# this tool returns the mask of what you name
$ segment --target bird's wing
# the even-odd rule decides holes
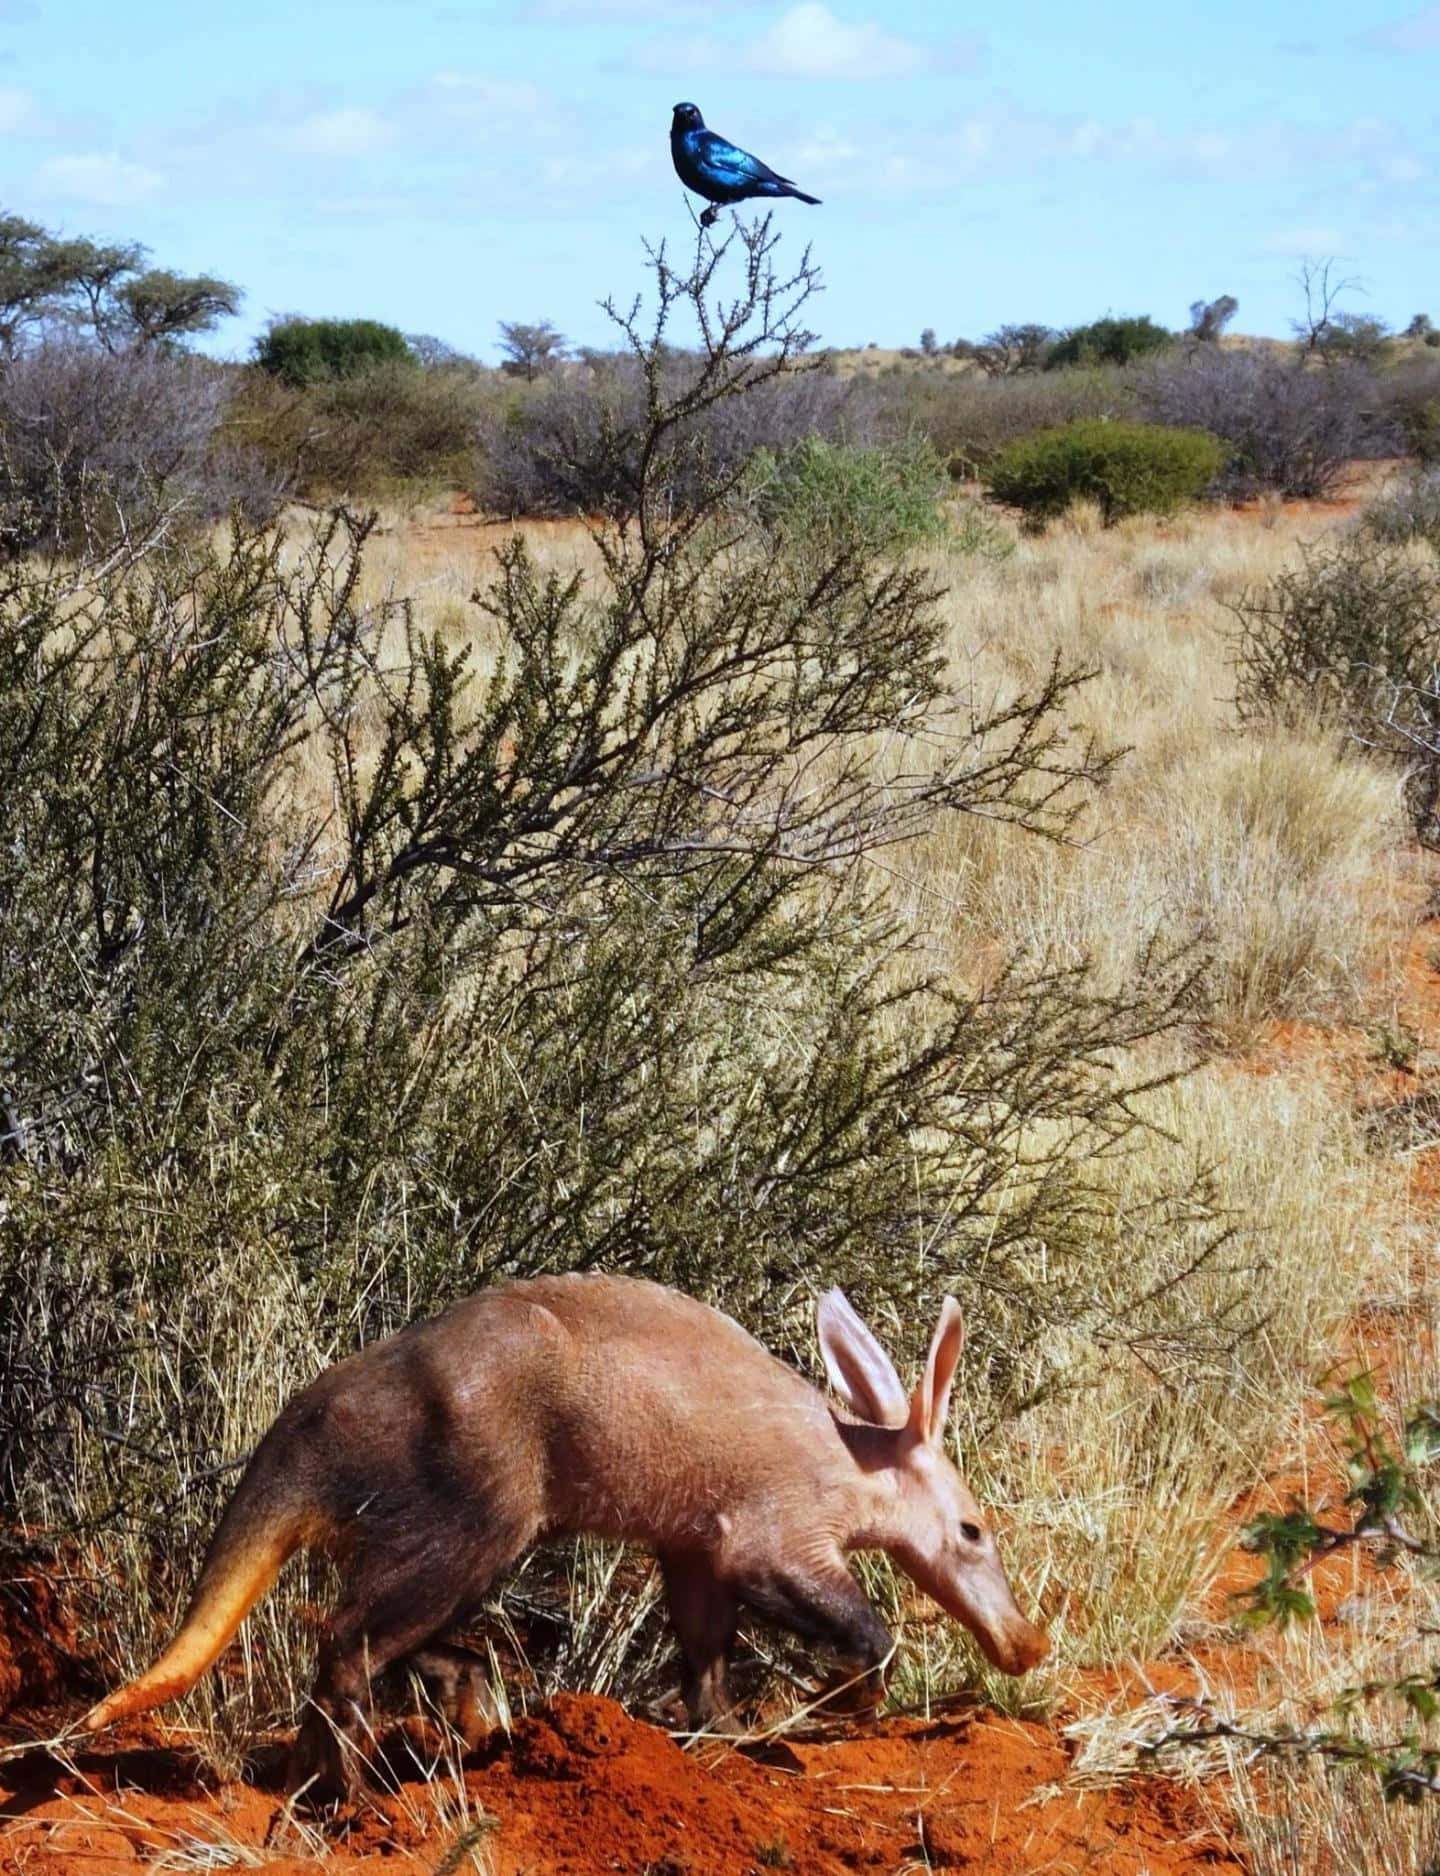
[[[781,178],[761,160],[708,130],[699,135],[699,160],[708,169],[735,183],[770,181],[783,182]]]

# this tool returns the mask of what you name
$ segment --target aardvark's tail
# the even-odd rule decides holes
[[[287,1558],[310,1537],[316,1520],[288,1501],[290,1494],[279,1484],[262,1448],[242,1480],[218,1527],[185,1619],[171,1644],[147,1671],[94,1706],[80,1722],[87,1731],[97,1731],[115,1721],[154,1708],[189,1691],[223,1651],[249,1610],[275,1579]]]

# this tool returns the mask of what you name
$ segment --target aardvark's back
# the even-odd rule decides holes
[[[476,1441],[533,1428],[542,1442],[549,1520],[556,1527],[688,1544],[713,1542],[716,1518],[742,1502],[812,1492],[841,1450],[829,1411],[815,1389],[768,1353],[730,1318],[674,1291],[637,1279],[590,1275],[542,1278],[482,1293],[411,1333],[444,1375],[444,1387]]]

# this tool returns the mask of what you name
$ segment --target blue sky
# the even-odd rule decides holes
[[[975,337],[1004,320],[1078,321],[1116,310],[1183,324],[1189,301],[1231,291],[1242,303],[1236,329],[1283,334],[1296,307],[1300,258],[1335,255],[1369,290],[1352,304],[1401,324],[1420,309],[1440,320],[1440,6],[1376,0],[1214,0],[1185,11],[1143,0],[1015,0],[989,9],[908,0],[760,0],[544,0],[426,4],[424,0],[190,0],[0,0],[0,204],[67,232],[146,241],[161,264],[224,274],[246,290],[244,317],[226,326],[212,349],[239,355],[272,313],[375,316],[493,358],[496,321],[549,319],[577,343],[607,342],[600,297],[627,299],[642,283],[642,238],[692,237],[666,142],[671,104],[693,98],[713,125],[825,199],[823,208],[782,205],[785,233],[811,240],[827,286],[813,318],[827,344],[913,344],[922,328]]]

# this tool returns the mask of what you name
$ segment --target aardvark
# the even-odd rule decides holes
[[[354,1743],[366,1728],[370,1677],[406,1660],[463,1688],[474,1727],[485,1704],[437,1638],[477,1607],[499,1575],[540,1538],[584,1532],[646,1544],[657,1552],[682,1657],[684,1697],[694,1727],[724,1726],[731,1716],[725,1662],[742,1606],[836,1650],[876,1679],[893,1641],[845,1563],[849,1550],[885,1550],[928,1595],[971,1630],[994,1665],[1017,1675],[1044,1658],[1047,1640],[1018,1610],[982,1512],[942,1449],[963,1324],[955,1300],[945,1299],[920,1382],[908,1396],[890,1359],[838,1289],[820,1298],[817,1331],[826,1370],[846,1415],[724,1314],[653,1282],[596,1274],[547,1277],[491,1288],[336,1364],[287,1404],[257,1448],[212,1541],[191,1605],[177,1636],[151,1669],[95,1706],[84,1721],[91,1731],[185,1694],[210,1667],[292,1552],[313,1545],[338,1561],[345,1586],[322,1646],[318,1676],[290,1765],[291,1782],[349,1791]]]

